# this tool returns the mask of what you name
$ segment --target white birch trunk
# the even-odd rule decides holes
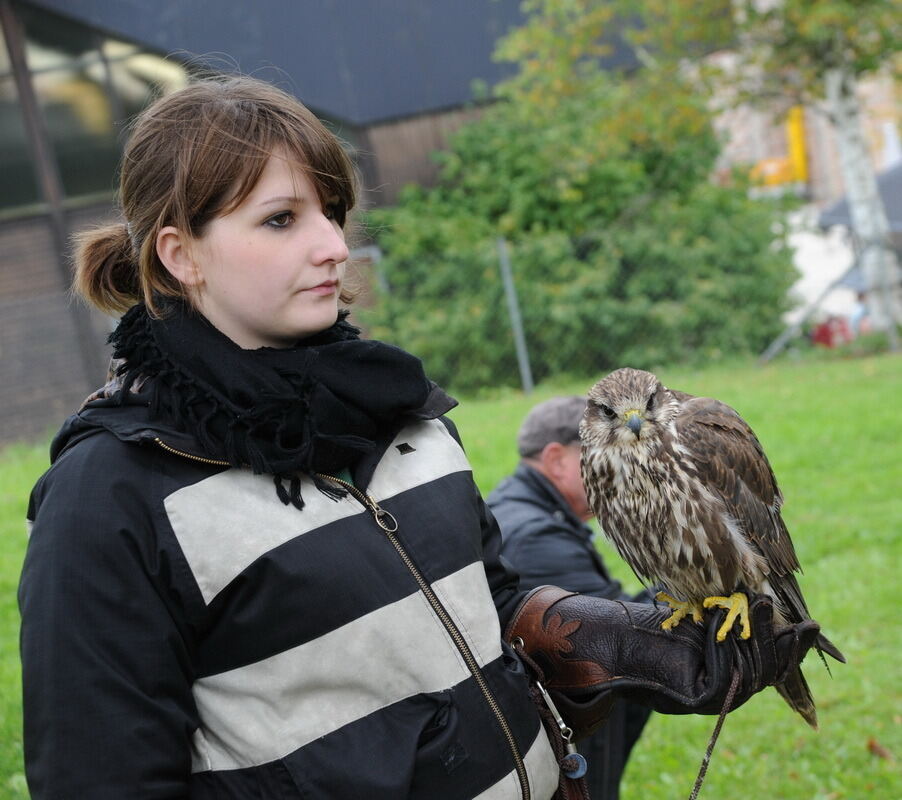
[[[852,227],[861,247],[861,267],[865,282],[869,309],[873,326],[889,333],[891,349],[898,349],[896,326],[902,318],[902,297],[900,293],[900,271],[896,255],[891,245],[889,223],[878,188],[875,174],[870,162],[861,124],[859,103],[855,90],[855,79],[851,71],[841,68],[833,68],[825,73],[826,109],[836,131],[841,168],[844,179]]]

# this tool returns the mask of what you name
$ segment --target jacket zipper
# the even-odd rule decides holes
[[[373,516],[413,577],[435,613],[443,625],[459,651],[497,720],[507,741],[513,756],[521,790],[523,800],[530,800],[531,795],[526,768],[509,724],[485,679],[473,654],[453,620],[398,539],[395,535],[399,525],[393,515],[379,506],[375,499],[364,493],[348,482],[334,476],[317,473],[317,477],[339,484],[354,496]]]
[[[154,442],[163,449],[168,452],[191,460],[206,464],[218,466],[229,466],[229,462],[223,460],[211,459],[199,456],[176,449],[162,441],[159,437],[155,437]]]
[[[410,572],[438,618],[442,623],[464,660],[498,722],[507,741],[513,757],[523,800],[530,800],[531,795],[526,768],[509,724],[485,679],[473,654],[453,620],[396,536],[398,524],[393,515],[381,508],[375,500],[344,480],[317,472],[317,477],[339,484],[355,497],[372,515]],[[230,466],[228,461],[206,458],[175,449],[156,436],[154,442],[167,452],[201,463],[218,466]]]

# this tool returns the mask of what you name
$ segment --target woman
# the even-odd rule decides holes
[[[660,683],[645,664],[625,668],[618,651],[648,635],[658,648],[660,616],[626,618],[619,604],[579,606],[580,598],[526,598],[498,555],[501,536],[481,501],[453,427],[443,416],[455,402],[426,378],[419,360],[388,344],[360,339],[338,306],[352,299],[346,290],[344,225],[355,198],[351,165],[337,140],[297,101],[271,86],[244,77],[201,82],[157,101],[136,120],[122,161],[120,199],[125,222],[82,235],[76,258],[76,287],[90,302],[107,311],[126,312],[111,337],[116,367],[113,379],[68,420],[51,447],[52,466],[31,493],[32,530],[20,587],[26,770],[33,798],[254,798],[549,797],[568,782],[559,769],[563,746],[544,730],[523,662],[528,650],[588,729],[600,723],[611,690],[631,691],[630,679],[611,685],[609,675],[636,675],[648,703],[675,711],[719,712],[733,671],[742,674],[736,704],[764,686],[781,664],[804,653],[805,639],[795,629],[774,637],[764,612],[755,632],[767,653],[743,643],[711,654],[704,631],[667,637],[667,653],[686,664]],[[593,635],[574,683],[553,679],[559,653],[534,648],[525,622],[538,626],[550,604],[567,617],[569,603],[584,622],[582,633],[605,631],[604,646]],[[502,625],[522,656],[502,642]]]

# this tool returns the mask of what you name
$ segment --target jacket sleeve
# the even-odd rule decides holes
[[[482,549],[482,559],[488,583],[503,630],[526,591],[520,589],[518,572],[501,556],[502,538],[498,524],[482,497],[474,479],[472,486],[473,497],[479,520]],[[452,421],[446,417],[441,417],[442,422],[459,445],[464,449],[458,430]]]
[[[32,800],[70,798],[158,800],[187,797],[191,763],[191,739],[198,720],[191,693],[190,649],[169,579],[178,566],[156,546],[157,520],[146,499],[152,474],[136,481],[131,462],[120,470],[99,453],[91,460],[79,456],[86,443],[66,453],[35,487],[28,512],[32,527],[19,588],[23,681],[25,766]],[[140,452],[141,447],[116,443],[118,447]]]
[[[479,494],[474,484],[480,511],[480,517],[482,528],[483,552],[483,562],[488,582],[503,630],[526,591],[520,586],[519,575],[511,565],[501,554],[502,539],[500,529],[497,522]]]

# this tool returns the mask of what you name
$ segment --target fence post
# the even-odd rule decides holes
[[[503,237],[497,237],[497,244],[499,263],[515,345],[522,385],[524,393],[530,394],[534,387],[529,358],[518,302],[511,269],[509,254],[506,241]]]

